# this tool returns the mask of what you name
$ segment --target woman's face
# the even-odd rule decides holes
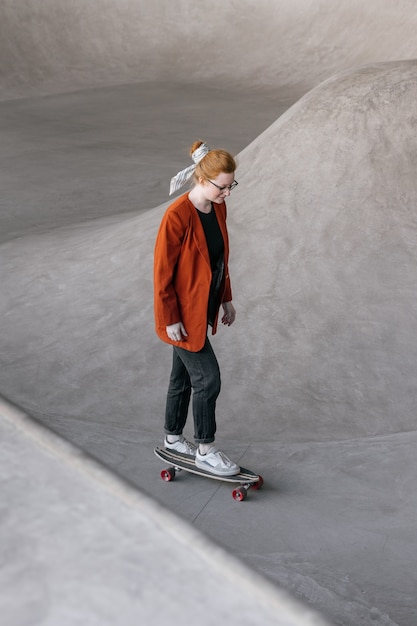
[[[224,199],[230,195],[230,186],[233,186],[234,180],[234,172],[232,173],[222,173],[213,179],[203,179],[202,183],[207,200],[220,204],[224,201]]]

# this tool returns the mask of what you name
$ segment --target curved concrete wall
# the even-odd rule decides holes
[[[225,382],[219,403],[223,436],[254,440],[325,440],[411,430],[415,425],[417,336],[415,207],[417,203],[415,135],[415,103],[417,99],[417,63],[409,62],[370,66],[338,75],[308,93],[239,155],[239,186],[229,200],[229,226],[232,246],[231,273],[239,323],[215,340]],[[98,416],[123,414],[126,421],[135,424],[140,414],[142,427],[159,428],[152,416],[162,415],[167,372],[166,348],[153,335],[152,288],[151,280],[154,239],[163,207],[115,224],[98,223],[69,231],[61,229],[39,239],[28,237],[3,245],[2,282],[9,296],[2,322],[6,344],[3,352],[21,355],[2,371],[3,387],[13,400],[37,415],[52,414],[55,427],[61,423],[60,415]],[[138,393],[137,384],[143,389],[155,389],[155,393]]]
[[[242,183],[233,197],[229,220],[235,249],[232,272],[240,312],[240,331],[245,339],[237,345],[225,336],[225,352],[234,353],[233,373],[246,382],[228,402],[237,419],[249,405],[253,407],[251,428],[273,438],[296,434],[300,438],[354,437],[415,429],[415,414],[417,345],[416,318],[417,259],[416,214],[417,199],[415,134],[417,91],[417,61],[375,65],[338,75],[311,91],[240,154],[239,178]],[[265,414],[267,429],[258,417]]]
[[[340,73],[311,91],[241,153],[238,176],[242,182],[230,200],[230,225],[233,247],[232,264],[234,292],[240,314],[238,346],[234,331],[222,338],[224,377],[235,376],[234,384],[226,385],[220,401],[230,436],[235,436],[235,421],[243,413],[250,416],[239,427],[245,439],[256,429],[257,438],[316,439],[359,436],[414,428],[415,301],[414,208],[416,204],[414,135],[415,131],[416,65],[412,60]],[[140,78],[173,76],[170,58],[178,79],[213,77],[268,83],[285,73],[288,81],[315,81],[335,63],[350,63],[364,57],[413,54],[417,43],[407,34],[417,18],[417,10],[411,2],[342,3],[335,14],[330,2],[260,3],[215,3],[204,9],[187,2],[145,4],[105,2],[87,5],[43,0],[37,3],[7,2],[2,4],[2,62],[11,61],[3,78],[29,87],[58,77],[74,87],[80,77],[94,81],[113,67],[126,67],[125,79],[141,67]],[[125,398],[135,420],[138,412],[163,413],[155,396],[137,399],[133,380],[165,383],[166,371],[152,335],[152,290],[148,278],[151,272],[153,242],[161,211],[138,217],[134,239],[121,223],[107,242],[107,228],[94,230],[94,242],[83,234],[81,263],[67,264],[60,233],[45,239],[40,251],[29,239],[22,244],[34,276],[47,270],[52,287],[66,285],[45,307],[42,280],[26,281],[27,266],[19,260],[19,243],[3,247],[5,284],[14,283],[7,309],[18,309],[15,316],[5,316],[4,329],[11,323],[12,351],[26,355],[25,363],[5,368],[2,382],[12,399],[35,412],[100,415],[125,409]],[[103,353],[122,362],[120,377],[100,388]],[[102,310],[107,298],[123,301],[124,325],[118,329]],[[136,266],[139,249],[143,274],[135,283],[122,277],[107,259],[123,259],[119,267]],[[101,302],[91,302],[98,259],[102,275],[107,277]],[[125,325],[138,336],[147,338],[140,357],[126,344]],[[45,374],[32,383],[39,351],[46,355]],[[97,362],[80,363],[79,354],[87,345],[89,354],[100,354]],[[17,305],[28,296],[45,317]],[[62,350],[66,353],[65,369],[49,368]],[[46,318],[59,322],[47,332],[49,350],[44,350]],[[90,381],[84,400],[78,390],[78,380]],[[87,333],[98,319],[104,335]],[[250,52],[242,63],[242,52],[250,39]],[[68,380],[73,379],[77,397],[75,404]],[[128,293],[139,294],[140,303],[126,299]],[[67,290],[72,307],[65,306]],[[213,44],[221,35],[222,46]],[[26,354],[33,342],[34,353]]]
[[[196,3],[192,0],[165,1],[97,0],[88,2],[57,0],[3,0],[0,9],[0,83],[2,98],[77,89],[101,85],[146,81],[209,82],[232,85],[286,87],[297,84],[305,91],[337,71],[369,62],[407,59],[417,57],[417,8],[413,0],[343,0],[335,5],[332,0],[228,0],[213,0],[209,3]]]

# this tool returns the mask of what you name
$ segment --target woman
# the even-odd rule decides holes
[[[223,308],[222,323],[229,326],[234,322],[236,313],[233,305],[228,267],[229,247],[226,219],[225,199],[238,183],[234,179],[236,164],[234,158],[225,150],[210,150],[204,142],[196,141],[189,151],[194,164],[178,173],[171,181],[170,195],[182,186],[192,175],[195,183],[190,192],[181,196],[169,206],[161,222],[156,241],[154,260],[154,299],[156,331],[161,340],[173,345],[173,362],[166,402],[164,446],[170,450],[194,456],[196,466],[217,475],[229,476],[239,473],[240,467],[214,446],[216,427],[215,408],[221,385],[219,366],[207,335],[208,325],[212,327],[212,335],[216,333],[220,304]],[[186,422],[191,393],[196,445],[186,440],[182,434]]]

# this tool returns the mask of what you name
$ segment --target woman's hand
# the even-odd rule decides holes
[[[224,310],[224,314],[222,318],[222,323],[229,326],[235,321],[236,315],[236,311],[231,301],[230,302],[226,302],[222,304]]]
[[[169,338],[173,341],[183,341],[188,335],[182,323],[180,322],[167,326],[166,327],[166,331]]]

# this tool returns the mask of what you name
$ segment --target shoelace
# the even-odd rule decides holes
[[[224,464],[228,466],[229,466],[233,463],[230,460],[223,452],[219,451],[218,454],[221,458]]]

